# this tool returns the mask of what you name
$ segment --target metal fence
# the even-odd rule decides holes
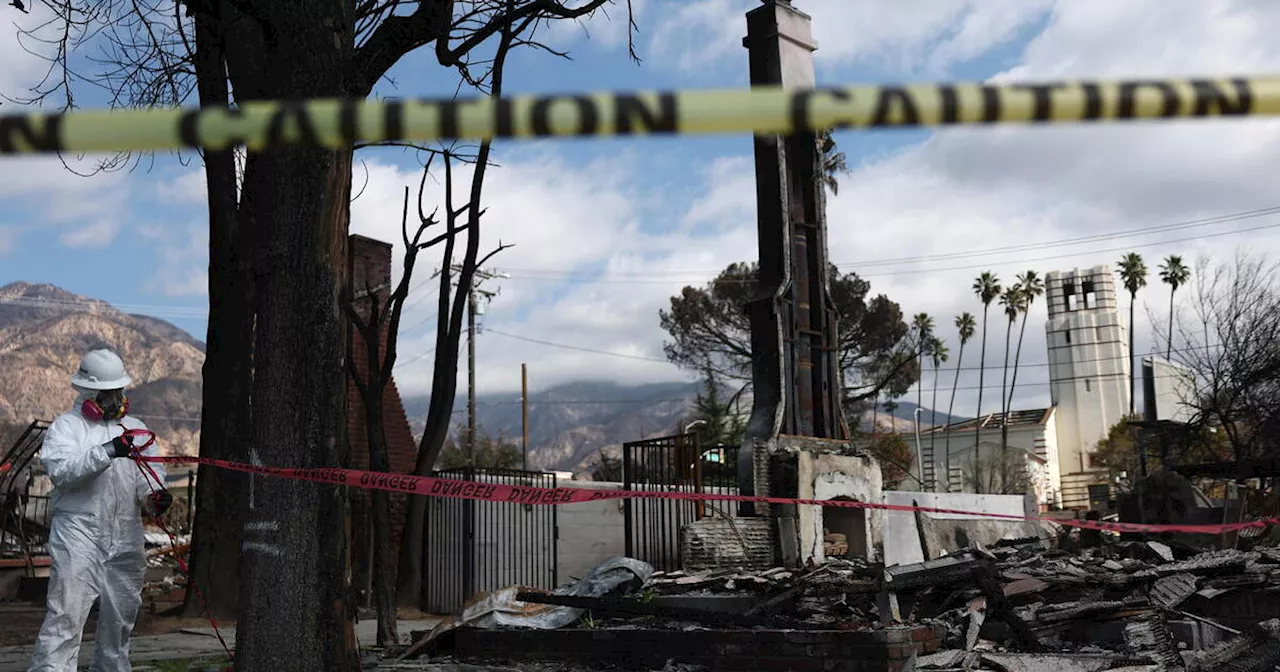
[[[50,512],[50,498],[38,487],[44,474],[42,466],[37,457],[48,423],[34,420],[11,446],[6,446],[0,456],[0,558],[23,558],[29,561],[34,556],[47,555],[48,527]]]
[[[423,609],[429,613],[453,613],[475,594],[515,585],[549,589],[557,586],[557,507],[552,506],[433,497],[427,500],[424,558]],[[434,472],[437,477],[476,483],[545,488],[557,488],[555,473],[500,469],[460,468]]]
[[[701,448],[696,434],[682,434],[627,443],[623,445],[623,487],[627,490],[650,490],[667,492],[738,494],[736,461],[737,447],[718,446],[705,450]],[[734,516],[733,507],[700,502],[660,499],[628,499],[624,501],[625,555],[650,563],[657,569],[667,571],[678,569],[681,565],[680,534],[686,524],[711,515]]]

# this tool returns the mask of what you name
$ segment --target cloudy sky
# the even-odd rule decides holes
[[[1271,119],[1023,129],[1014,127],[836,134],[854,169],[828,204],[830,257],[842,270],[860,273],[910,313],[929,312],[954,342],[953,319],[962,311],[981,312],[969,286],[983,269],[1010,280],[1016,273],[1113,264],[1126,251],[1140,252],[1153,270],[1152,288],[1139,296],[1138,352],[1152,349],[1147,306],[1159,320],[1167,316],[1167,290],[1153,273],[1167,254],[1229,256],[1240,246],[1266,253],[1280,240],[1280,217],[1251,212],[1278,205],[1272,182],[1280,161],[1280,127]],[[705,282],[726,265],[756,256],[753,174],[749,136],[715,138],[529,142],[512,141],[496,147],[500,168],[488,174],[483,244],[515,243],[491,264],[511,277],[488,285],[502,290],[488,308],[478,346],[480,392],[518,390],[520,362],[528,362],[534,390],[577,378],[639,382],[682,380],[686,374],[663,362],[657,313],[684,284]],[[819,83],[1266,74],[1280,71],[1280,4],[1270,0],[900,0],[796,0],[815,19]],[[0,160],[0,281],[46,282],[172,321],[204,338],[206,235],[199,168],[162,156],[149,168],[81,179],[48,158]],[[625,18],[620,7],[547,35],[553,45],[572,51],[572,62],[530,50],[515,59],[507,81],[510,93],[598,89],[745,86],[744,14],[755,0],[637,0],[641,66],[626,57]],[[403,189],[418,182],[420,167],[413,156],[386,152],[361,155],[352,232],[398,241]],[[427,391],[434,343],[434,283],[420,284],[404,322],[397,382],[407,392]],[[1048,404],[1043,300],[1032,310],[1016,407]],[[20,92],[39,78],[41,66],[17,47],[7,23],[39,20],[0,7],[0,93]],[[438,95],[451,91],[456,81],[426,55],[414,55],[393,71],[396,95]],[[976,347],[966,354],[957,412],[972,414],[978,384]],[[988,362],[999,368],[1003,343],[1002,318],[993,314]],[[435,257],[421,263],[422,281],[441,262]],[[427,206],[443,192],[434,175]],[[80,104],[102,104],[86,86]],[[988,411],[998,409],[998,393],[987,392]],[[999,390],[999,375],[986,377],[989,389]]]

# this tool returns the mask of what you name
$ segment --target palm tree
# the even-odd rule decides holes
[[[884,402],[883,407],[888,416],[890,427],[890,434],[894,434],[898,433],[896,421],[897,418],[895,414],[900,405],[893,396],[888,396]]]
[[[1161,280],[1171,286],[1170,298],[1169,323],[1166,350],[1166,360],[1171,359],[1172,332],[1174,325],[1174,297],[1178,288],[1184,285],[1190,280],[1191,270],[1184,264],[1180,255],[1169,255],[1159,267]]]
[[[916,333],[919,376],[917,384],[917,408],[922,408],[923,394],[923,382],[924,360],[931,342],[934,325],[934,320],[926,313],[920,312],[913,317],[912,328]],[[922,484],[927,483],[925,472],[926,464],[931,462],[933,456],[919,456],[921,467],[920,480]],[[920,430],[919,414],[914,414],[915,428],[918,436]]]
[[[931,407],[931,426],[929,452],[931,461],[930,468],[934,472],[933,484],[935,491],[937,486],[936,469],[936,454],[935,449],[936,431],[932,431],[936,426],[936,419],[937,397],[940,365],[948,359],[948,350],[946,344],[940,339],[932,336],[929,348],[934,371]]]
[[[846,156],[843,151],[838,151],[836,143],[832,135],[832,131],[828,129],[817,134],[818,147],[822,163],[822,170],[821,181],[830,191],[833,196],[838,194],[839,181],[837,175],[850,173]]]
[[[1135,309],[1137,292],[1147,285],[1148,268],[1139,254],[1131,252],[1125,255],[1117,264],[1117,269],[1125,288],[1130,294],[1131,298],[1129,314],[1128,335],[1130,359],[1130,394],[1129,415],[1133,416],[1135,412],[1136,390],[1136,378],[1133,364],[1134,356]]]
[[[873,439],[878,435],[878,423],[879,403],[880,395],[878,391],[873,398],[873,411],[872,426],[871,430]]]
[[[975,469],[980,463],[980,439],[982,420],[982,401],[985,376],[985,352],[987,339],[989,306],[1000,294],[1001,290],[998,277],[989,271],[984,271],[974,282],[972,289],[983,305],[983,321],[982,344],[980,355],[980,374],[976,416],[978,424],[975,428],[975,446],[974,459]],[[981,480],[977,478],[975,473],[976,490],[981,493]]]
[[[948,409],[947,425],[944,440],[944,476],[947,487],[946,491],[949,492],[950,482],[950,441],[952,426],[951,417],[953,416],[955,399],[960,375],[963,354],[967,343],[975,333],[976,327],[975,317],[970,313],[964,312],[959,316],[955,318],[955,325],[959,331],[960,343],[956,366],[954,381]]]
[[[1033,270],[1029,270],[1018,276],[1018,284],[1021,288],[1023,293],[1022,322],[1013,362],[1013,374],[1009,387],[1006,405],[1006,409],[1011,409],[1019,366],[1021,349],[1030,309],[1036,298],[1045,292],[1044,280]]]
[[[1004,355],[1004,368],[1002,380],[1001,453],[1000,451],[1001,464],[1004,464],[1007,452],[1008,422],[1009,409],[1007,391],[1012,328],[1022,312],[1024,301],[1021,284],[1015,283],[1003,291],[999,298],[1000,305],[1004,307],[1005,314],[1008,319],[1006,330],[1006,345]]]

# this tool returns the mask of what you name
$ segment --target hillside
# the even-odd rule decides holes
[[[17,282],[0,287],[0,423],[25,425],[35,418],[49,419],[70,408],[75,396],[67,380],[85,350],[99,344],[108,344],[122,356],[135,382],[129,397],[140,418],[163,437],[163,447],[170,453],[193,454],[197,451],[201,393],[201,369],[204,358],[203,344],[172,324],[150,317],[124,313],[104,302],[71,293],[53,286]]]
[[[197,453],[204,344],[170,323],[152,317],[125,313],[102,301],[71,293],[50,285],[15,283],[0,287],[0,425],[27,425],[33,418],[50,419],[68,408],[75,397],[67,379],[85,349],[104,342],[120,352],[136,382],[130,392],[136,414],[161,435],[163,448],[177,454]],[[581,472],[589,469],[601,450],[617,451],[624,442],[677,433],[679,423],[688,417],[700,383],[668,383],[629,385],[612,382],[577,381],[530,394],[530,467]],[[485,431],[519,444],[521,429],[519,394],[480,394],[477,405],[478,423]],[[891,418],[882,408],[878,416],[881,431],[912,432],[914,404],[903,400]],[[406,410],[414,435],[420,435],[428,401],[427,396],[405,397]],[[454,403],[454,432],[466,424],[465,393]],[[866,412],[858,424],[865,431],[871,428],[872,413]],[[924,410],[921,418],[927,425],[930,411]]]
[[[530,467],[579,471],[588,470],[602,448],[615,452],[626,442],[676,433],[680,422],[688,418],[694,398],[701,389],[700,383],[665,383],[635,386],[598,382],[573,382],[530,394]],[[477,423],[482,430],[519,445],[521,432],[520,402],[518,393],[477,395]],[[881,431],[913,432],[915,404],[903,400],[892,416],[882,409],[876,418]],[[414,436],[421,436],[428,398],[423,395],[404,399]],[[455,403],[453,429],[455,436],[466,424],[466,398],[461,395]],[[862,431],[870,431],[874,415],[868,410],[860,419],[859,426]],[[939,425],[966,419],[939,412],[936,420]],[[931,411],[927,408],[922,411],[922,427],[928,427]],[[743,412],[749,411],[749,402],[743,404]]]
[[[530,429],[530,467],[577,471],[587,469],[602,448],[620,448],[622,443],[648,437],[669,435],[677,432],[677,424],[688,415],[691,403],[701,387],[696,383],[665,383],[631,386],[608,382],[579,381],[564,384],[542,391],[530,393],[529,413]],[[503,394],[477,395],[477,424],[492,435],[505,437],[518,444],[521,436],[521,410],[518,392]],[[428,401],[426,396],[404,399],[414,434],[421,435]],[[454,410],[454,430],[466,424],[466,395],[458,397]]]
[[[891,415],[881,406],[877,415],[868,410],[861,417],[860,430],[865,431],[870,431],[874,419],[882,432],[914,432],[914,412],[918,405],[902,399]],[[955,415],[950,417],[942,409],[936,412],[936,424],[940,426],[969,419],[970,416]],[[921,407],[921,428],[927,428],[933,426],[935,418],[931,417],[932,411],[926,407]]]

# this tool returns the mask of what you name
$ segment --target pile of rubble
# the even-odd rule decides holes
[[[638,593],[641,600],[655,605],[655,625],[661,626],[661,614],[677,611],[687,619],[711,624],[724,623],[746,627],[784,627],[794,629],[824,629],[835,627],[846,630],[877,627],[874,597],[878,588],[874,566],[859,560],[832,559],[819,567],[795,570],[779,568],[758,572],[730,570],[691,574],[680,571],[653,573]]]
[[[1080,669],[1113,669],[1119,665],[1136,665],[1137,669],[1269,671],[1280,665],[1280,551],[1264,546],[1248,552],[1233,549],[1195,553],[1156,541],[1110,543],[1073,552],[1051,548],[1038,538],[1003,542],[992,549],[975,548],[913,565],[883,567],[841,559],[807,571],[776,569],[759,573],[724,572],[698,575],[654,573],[644,587],[658,595],[756,597],[759,601],[730,619],[747,626],[752,617],[768,616],[771,625],[802,629],[870,629],[904,623],[928,624],[943,629],[943,651],[918,660],[918,670],[1064,669],[1068,658]]]
[[[696,575],[654,573],[643,589],[662,596],[739,596],[758,600],[736,615],[696,619],[708,624],[720,620],[742,625],[816,629],[871,629],[901,624],[927,624],[941,629],[943,651],[918,659],[918,670],[1045,669],[1112,669],[1126,665],[1159,670],[1274,670],[1280,658],[1280,549],[1261,547],[1251,551],[1228,550],[1196,552],[1155,541],[1114,542],[1072,552],[1053,548],[1039,538],[1003,542],[992,549],[975,548],[913,565],[882,567],[858,561],[832,561],[818,568],[801,571],[778,569],[757,573],[724,572]]]
[[[1266,547],[1247,552],[1232,549],[1191,554],[1156,541],[1107,544],[1073,553],[1047,549],[1038,541],[1008,542],[990,550],[977,549],[913,566],[886,568],[886,585],[892,587],[899,578],[907,579],[906,589],[896,589],[898,616],[939,624],[947,630],[943,645],[951,650],[920,660],[920,670],[1016,669],[1010,660],[1045,665],[1043,657],[1022,657],[1008,654],[1077,654],[1098,659],[1110,658],[1103,670],[1126,662],[1141,669],[1232,670],[1274,670],[1280,660],[1280,605],[1273,605],[1280,590],[1280,550]]]
[[[145,533],[147,568],[144,578],[143,592],[144,608],[150,613],[163,613],[183,604],[186,590],[186,575],[180,569],[178,558],[186,559],[191,541],[189,535],[178,536],[174,541],[167,534],[152,532]]]
[[[577,585],[550,592],[512,587],[483,596],[447,627],[634,630],[866,631],[925,626],[937,633],[938,646],[920,647],[913,668],[920,671],[1001,670],[1225,670],[1235,672],[1280,670],[1280,555],[1280,549],[1200,551],[1160,541],[1113,542],[1067,551],[1039,538],[1003,541],[991,548],[975,547],[917,564],[886,567],[860,560],[833,559],[817,567],[760,571],[656,572],[636,559],[614,558]]]

